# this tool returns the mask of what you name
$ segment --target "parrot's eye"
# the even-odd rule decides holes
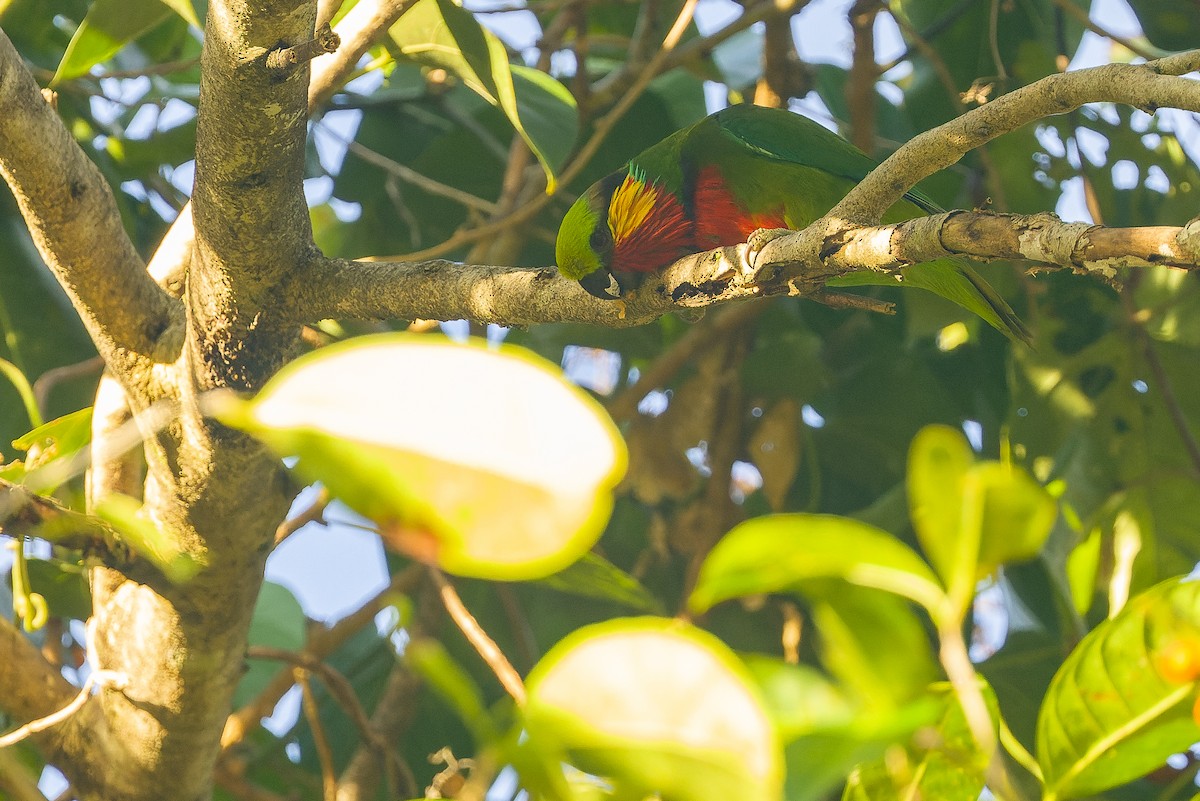
[[[611,237],[605,225],[599,225],[593,231],[589,239],[589,245],[595,252],[600,253],[606,252],[611,246],[612,242]]]

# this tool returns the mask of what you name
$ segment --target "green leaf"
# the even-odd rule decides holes
[[[571,94],[551,77],[532,69],[511,67],[505,47],[498,38],[480,25],[472,13],[448,0],[418,0],[389,31],[389,36],[402,55],[426,66],[443,69],[457,77],[490,103],[501,109],[543,167],[547,178],[547,191],[555,190],[555,168],[573,144],[578,122]],[[518,95],[516,73],[519,77],[523,97]],[[570,131],[569,141],[563,138]]]
[[[1001,565],[1028,560],[1036,557],[1044,545],[1057,517],[1057,504],[1045,489],[1030,477],[1023,468],[997,462],[986,462],[975,466],[967,475],[968,495],[982,498],[980,543],[977,561],[977,577],[989,574]]]
[[[939,801],[977,801],[984,786],[988,757],[978,747],[955,694],[947,685],[934,694],[941,706],[941,711],[936,721],[921,731],[921,738],[911,738],[902,751],[858,766],[851,775],[842,797],[843,801],[881,801],[893,799],[935,799]],[[994,694],[985,687],[985,697],[993,717],[998,713]]]
[[[248,638],[249,645],[264,646],[297,652],[303,649],[306,633],[306,619],[302,607],[291,592],[284,586],[269,581],[263,583],[255,605]],[[248,703],[260,694],[284,664],[276,660],[252,658],[246,660],[246,672],[241,678],[234,695],[233,705],[237,708]]]
[[[918,539],[955,600],[958,613],[965,613],[979,578],[992,572],[1001,565],[1033,558],[1041,550],[1058,514],[1055,500],[1020,467],[1000,462],[977,463],[963,433],[946,426],[935,425],[923,428],[914,439],[910,449],[907,481],[910,513]]]
[[[72,477],[81,474],[86,466],[84,451],[91,442],[92,407],[87,407],[42,424],[13,441],[13,447],[26,452],[22,474],[12,479],[26,485],[31,491],[42,494],[48,494]]]
[[[663,612],[662,605],[639,581],[607,560],[593,553],[587,553],[580,559],[563,570],[537,582],[560,591],[586,597],[613,601],[640,612],[659,615]]]
[[[917,697],[937,675],[930,642],[924,625],[903,599],[876,590],[845,585],[834,581],[807,582],[801,590],[811,604],[813,620],[819,634],[821,659],[827,670],[866,707],[874,709],[895,709]]]
[[[815,731],[848,726],[854,719],[856,710],[850,699],[816,668],[803,664],[791,664],[774,657],[754,654],[743,655],[743,660],[763,697],[766,708],[771,715],[782,740],[787,742]]]
[[[84,570],[77,565],[65,563],[57,560],[27,559],[26,564],[31,589],[39,594],[46,600],[51,617],[85,620],[92,615],[92,607],[89,583]]]
[[[1039,712],[1036,745],[1037,758],[1044,775],[1046,801],[1088,796],[1129,781],[1161,766],[1169,755],[1184,751],[1200,739],[1200,728],[1191,712],[1198,688],[1197,644],[1200,640],[1200,581],[1178,577],[1162,583],[1132,599],[1116,617],[1099,625],[1080,642],[1055,675]],[[1170,653],[1181,647],[1191,647],[1191,664],[1182,671],[1164,663]]]
[[[364,337],[321,349],[286,366],[248,404],[227,396],[213,407],[223,422],[256,435],[282,455],[299,455],[297,470],[310,480],[323,482],[339,498],[380,525],[383,536],[393,548],[459,575],[508,580],[540,578],[566,567],[587,552],[601,534],[612,510],[612,489],[625,471],[625,447],[613,423],[593,399],[564,380],[557,368],[514,346],[494,348],[402,333]]]
[[[565,750],[577,767],[611,781],[617,798],[641,798],[655,793],[675,801],[705,801],[716,798],[768,801],[782,798],[781,752],[775,729],[751,680],[735,655],[718,638],[677,620],[649,617],[613,620],[578,629],[554,647],[529,674],[524,726],[531,746],[547,756]]]
[[[931,425],[921,429],[911,443],[908,460],[907,483],[910,515],[919,543],[947,587],[956,587],[967,581],[973,588],[976,574],[975,565],[978,543],[963,535],[963,484],[967,473],[974,464],[974,455],[963,433],[947,426]]]
[[[169,17],[173,9],[163,0],[95,0],[74,34],[51,82],[51,86],[87,74],[92,67],[116,54],[121,48]]]
[[[465,670],[460,666],[438,641],[428,638],[419,638],[409,643],[405,650],[405,658],[408,664],[447,701],[475,736],[477,743],[484,743],[494,739],[497,730],[485,706],[482,692]]]
[[[721,539],[704,561],[688,605],[695,612],[703,612],[721,601],[748,595],[794,590],[804,581],[819,578],[837,578],[859,585],[893,592],[931,609],[937,607],[943,594],[934,575],[918,554],[888,533],[853,519],[824,515],[788,514],[759,517],[738,525]]]

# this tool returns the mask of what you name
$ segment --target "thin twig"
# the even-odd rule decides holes
[[[50,728],[66,720],[79,711],[89,699],[93,688],[104,688],[109,687],[120,690],[127,686],[129,681],[127,676],[121,672],[106,670],[94,670],[86,679],[78,694],[65,706],[55,712],[25,724],[4,735],[0,735],[0,748],[10,747],[35,734]]]
[[[876,136],[876,83],[880,74],[875,58],[874,24],[880,7],[878,0],[857,0],[848,12],[853,32],[853,56],[846,87],[846,97],[849,108],[851,142],[866,153],[873,153]]]
[[[323,796],[326,801],[336,801],[337,781],[332,751],[319,715],[319,709],[312,690],[308,671],[302,668],[294,668],[293,673],[296,683],[301,687],[302,697],[302,708],[311,731],[322,775]]]
[[[482,628],[476,619],[466,608],[456,590],[439,569],[430,566],[429,573],[438,589],[442,601],[449,614],[466,638],[492,670],[504,688],[519,706],[525,705],[526,695],[524,685],[520,676],[499,647]]]
[[[332,498],[327,488],[322,487],[317,493],[312,502],[298,514],[280,523],[276,530],[274,544],[277,547],[290,536],[309,523],[316,522],[325,525],[324,513]]]
[[[342,139],[326,127],[321,127],[324,132],[347,147],[352,153],[368,163],[381,168],[392,175],[427,192],[447,198],[470,208],[493,214],[497,209],[497,204],[438,181],[382,155],[356,141]]]
[[[1092,32],[1119,44],[1131,52],[1148,60],[1160,57],[1163,53],[1139,44],[1132,40],[1113,33],[1109,30],[1094,22],[1090,17],[1088,12],[1072,3],[1071,0],[1053,0],[1054,4],[1068,14],[1072,16]]]
[[[310,634],[303,653],[307,657],[318,661],[335,651],[353,635],[371,623],[392,594],[411,592],[424,575],[421,565],[412,565],[394,576],[389,586],[364,603],[360,608],[337,622],[332,627],[318,629]],[[221,740],[222,749],[227,749],[244,739],[251,729],[259,724],[261,719],[269,715],[283,696],[295,683],[290,669],[284,669],[276,674],[256,698],[231,714],[227,720]]]
[[[1008,74],[999,49],[998,33],[999,21],[1000,0],[991,0],[989,20],[989,44],[997,75],[1001,81],[1007,82]]]

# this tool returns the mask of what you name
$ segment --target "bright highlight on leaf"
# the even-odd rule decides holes
[[[402,55],[423,65],[441,69],[458,77],[465,85],[502,111],[542,166],[546,176],[548,192],[554,192],[556,184],[555,173],[573,145],[578,129],[578,118],[573,97],[561,83],[541,71],[511,64],[504,44],[476,20],[473,14],[450,0],[418,0],[388,33]]]
[[[298,470],[309,479],[323,482],[336,496],[377,523],[391,546],[456,574],[508,580],[544,577],[583,556],[601,534],[612,508],[612,490],[625,471],[625,446],[610,419],[583,391],[567,383],[555,367],[518,348],[460,344],[425,336],[386,333],[331,346],[297,360],[271,380],[256,399],[245,404],[227,398],[217,413],[224,422],[255,434],[282,455],[299,456]]]
[[[1200,638],[1200,581],[1173,578],[1132,599],[1116,617],[1099,625],[1080,642],[1055,675],[1040,710],[1037,729],[1037,757],[1043,771],[1048,801],[1088,796],[1130,781],[1160,766],[1171,754],[1185,751],[1200,738],[1200,725],[1192,716],[1198,688],[1191,646]],[[1181,655],[1189,663],[1180,669]]]
[[[764,801],[782,797],[781,749],[772,722],[743,665],[723,643],[709,634],[680,621],[647,617],[615,620],[579,629],[555,646],[529,674],[525,723],[530,746],[547,754],[560,748],[573,764],[612,783],[616,798],[641,798],[653,794],[676,801],[706,801],[717,798]]]

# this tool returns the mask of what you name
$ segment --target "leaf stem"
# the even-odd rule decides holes
[[[972,735],[981,751],[987,756],[988,764],[986,772],[987,784],[997,798],[1003,801],[1022,801],[1022,797],[1013,786],[997,747],[998,739],[986,701],[980,687],[979,679],[970,660],[960,621],[953,615],[950,620],[938,620],[939,648],[939,659],[946,672],[960,704]]]
[[[496,643],[492,640],[465,606],[456,590],[441,571],[430,566],[429,573],[438,589],[440,597],[449,614],[466,638],[492,670],[503,687],[519,706],[525,706],[526,694],[523,682],[520,676]]]

